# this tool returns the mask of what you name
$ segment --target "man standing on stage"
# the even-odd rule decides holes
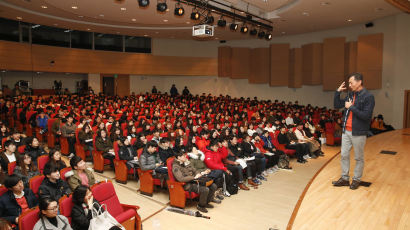
[[[342,173],[341,178],[337,181],[333,181],[334,186],[350,186],[350,189],[354,190],[359,187],[364,167],[364,148],[368,132],[369,132],[372,115],[375,104],[374,96],[367,90],[363,86],[363,76],[359,73],[353,73],[349,75],[349,87],[351,90],[345,99],[341,99],[340,96],[341,92],[346,89],[345,82],[342,83],[335,93],[334,100],[334,106],[337,110],[344,107],[343,120],[343,129],[341,149],[341,163]],[[356,163],[354,171],[354,176],[351,184],[349,184],[350,151],[353,145]]]

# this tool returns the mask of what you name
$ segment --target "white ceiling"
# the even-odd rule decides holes
[[[17,20],[17,17],[22,17],[21,21],[69,29],[136,36],[146,36],[158,38],[192,39],[192,27],[196,22],[189,19],[192,8],[184,5],[185,15],[180,17],[173,14],[176,1],[167,0],[169,12],[161,13],[156,12],[157,0],[151,0],[149,6],[144,8],[138,7],[138,0],[123,0],[121,4],[113,0],[0,0],[0,17]],[[337,28],[357,24],[363,24],[378,18],[400,13],[400,11],[383,0],[226,0],[220,1],[242,10],[244,15],[248,12],[269,19],[274,28],[272,32],[273,36],[278,36],[303,33]],[[249,39],[254,38],[247,34],[242,34],[238,31],[233,32],[226,28],[216,28],[214,39],[224,40],[241,39]],[[216,22],[220,15],[214,14]],[[232,21],[228,18],[228,24]]]

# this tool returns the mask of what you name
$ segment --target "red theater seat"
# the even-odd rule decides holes
[[[29,184],[30,188],[37,197],[38,197],[38,194],[39,188],[41,184],[45,177],[44,175],[38,175],[33,177],[29,180]]]
[[[20,230],[32,230],[39,219],[39,208],[37,207],[32,209],[31,209],[23,213],[19,216],[18,225]]]
[[[66,181],[66,179],[65,174],[73,169],[71,167],[67,167],[60,170],[60,178],[65,181]]]
[[[140,182],[140,193],[145,195],[152,196],[154,188],[154,185],[161,185],[161,183],[160,179],[154,178],[152,176],[152,171],[154,170],[150,170],[144,171],[139,168],[137,170]],[[138,159],[139,157],[139,160],[143,150],[142,148],[138,150]]]
[[[40,172],[40,174],[43,174],[43,170],[45,165],[49,160],[49,156],[47,155],[43,155],[37,158],[37,162],[38,168]]]
[[[9,190],[4,186],[2,184],[0,187],[0,196],[1,196]]]
[[[199,196],[199,194],[192,192],[185,191],[183,187],[186,183],[176,181],[174,177],[173,178],[172,168],[172,164],[174,160],[174,157],[167,159],[167,162],[168,174],[169,180],[167,181],[170,197],[170,205],[176,207],[185,208],[186,200],[187,199],[191,199],[195,198]]]
[[[8,164],[8,174],[11,175],[14,173],[14,170],[16,166],[16,161],[13,162]]]
[[[115,174],[115,178],[116,182],[122,183],[125,184],[127,183],[127,179],[129,174],[134,175],[134,170],[136,169],[128,169],[125,160],[120,160],[119,155],[119,147],[117,142],[114,142],[115,159],[114,160]]]
[[[121,224],[128,230],[135,229],[139,230],[142,228],[141,223],[141,218],[137,212],[139,208],[138,206],[122,204],[119,201],[118,197],[115,192],[114,187],[111,181],[104,181],[99,183],[92,186],[91,188],[94,198],[102,204],[106,204],[108,212]]]
[[[72,220],[71,217],[71,212],[73,207],[72,196],[72,195],[68,196],[64,196],[60,198],[59,203],[60,214],[66,216],[69,221],[70,225]]]

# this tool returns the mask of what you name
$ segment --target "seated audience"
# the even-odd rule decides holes
[[[162,162],[166,162],[168,158],[172,157],[174,156],[174,152],[171,146],[170,146],[171,144],[170,139],[166,137],[164,137],[159,141],[158,148],[158,153],[160,158]]]
[[[27,187],[24,187],[23,181],[19,176],[15,175],[10,176],[6,177],[4,184],[8,191],[0,197],[0,217],[5,219],[14,225],[18,225],[18,219],[21,213],[30,209],[38,205],[37,199],[33,192]]]
[[[71,226],[68,220],[65,216],[61,215],[58,214],[59,208],[58,202],[54,199],[49,197],[42,197],[39,201],[39,209],[40,213],[39,214],[40,218],[34,226],[33,230],[72,230]]]
[[[29,180],[33,177],[40,174],[39,169],[38,171],[37,167],[32,160],[31,156],[27,153],[25,153],[17,160],[17,164],[14,170],[14,174],[19,176],[22,180],[25,187],[29,188]]]
[[[68,166],[66,164],[61,158],[61,153],[59,149],[50,149],[49,154],[49,164],[54,164],[59,171],[60,171]]]
[[[213,183],[209,186],[198,184],[195,180],[200,178],[203,175],[199,172],[189,164],[187,164],[188,160],[186,154],[182,153],[183,152],[178,152],[172,166],[172,171],[176,181],[187,183],[184,186],[184,190],[192,192],[199,192],[199,202],[197,206],[197,209],[202,212],[208,212],[207,208],[212,208],[214,207],[208,202],[221,203],[221,201],[215,198],[214,194],[217,188],[217,186]]]
[[[89,187],[83,185],[79,185],[74,191],[72,196],[73,206],[71,214],[72,219],[71,224],[73,230],[89,230],[90,221],[92,218],[92,213],[93,206],[96,210],[99,208],[98,201],[95,200],[91,191]]]
[[[37,158],[42,155],[45,155],[46,153],[42,147],[41,148],[40,143],[37,138],[33,137],[35,138],[28,138],[28,143],[25,149],[25,152],[31,156],[32,161],[36,166],[37,164]]]
[[[39,188],[39,197],[42,198],[48,197],[54,200],[59,200],[62,196],[71,194],[71,191],[66,181],[62,180],[60,177],[60,173],[56,165],[50,163],[46,163],[45,167],[43,172],[45,177],[41,184]]]
[[[127,161],[126,164],[128,169],[135,168],[137,168],[139,165],[138,161],[137,150],[131,145],[130,140],[131,139],[128,138],[124,139],[123,143],[119,150],[119,157],[121,160],[125,160]]]
[[[156,149],[159,146],[153,141],[149,141],[146,146],[141,155],[139,161],[141,170],[145,171],[149,170],[153,170],[153,175],[160,174],[168,174],[168,171],[164,162],[162,162]]]
[[[91,161],[93,161],[93,157],[92,153],[93,149],[93,132],[91,126],[87,123],[85,123],[81,129],[78,134],[78,138],[80,142],[84,147],[84,151],[89,151],[91,157]]]
[[[72,170],[66,173],[65,176],[67,179],[68,184],[70,187],[71,191],[73,191],[80,185],[87,186],[85,187],[90,187],[95,184],[95,179],[93,174],[91,170],[86,167],[86,164],[84,160],[77,156],[75,156],[70,159],[70,165],[72,169]]]
[[[114,164],[115,154],[112,141],[107,136],[107,132],[103,129],[99,131],[95,140],[95,144],[96,148],[97,151],[101,151],[103,152],[103,156],[104,158],[109,160],[111,168],[115,170]]]
[[[14,162],[22,156],[17,152],[16,151],[16,146],[13,141],[9,140],[4,143],[5,151],[1,153],[0,154],[0,163],[3,169],[8,172],[8,164]]]

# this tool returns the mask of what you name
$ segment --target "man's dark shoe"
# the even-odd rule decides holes
[[[208,211],[206,208],[199,205],[197,205],[197,210],[204,213],[207,213]]]
[[[208,203],[208,204],[205,205],[205,208],[214,208],[214,206],[213,205]]]
[[[349,185],[349,180],[346,180],[342,178],[341,177],[338,181],[334,181],[332,182],[333,186],[339,187],[344,186],[349,186],[350,184]]]
[[[217,199],[218,198],[213,198],[211,201],[211,202],[219,204],[221,203],[221,200]]]
[[[352,182],[350,186],[350,189],[355,190],[360,186],[360,181],[358,180],[352,180]]]

